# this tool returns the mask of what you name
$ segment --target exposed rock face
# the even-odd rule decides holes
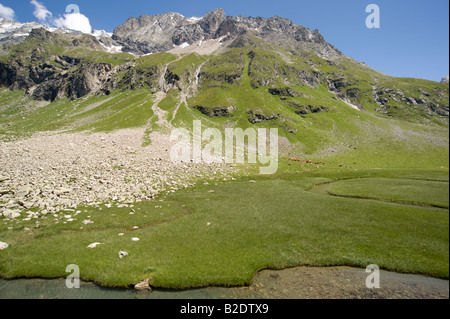
[[[0,63],[0,87],[7,87],[13,90],[27,90],[28,95],[37,100],[54,101],[58,99],[67,97],[73,99],[79,98],[88,94],[99,90],[108,77],[108,73],[112,70],[112,65],[105,63],[82,63],[76,60],[64,67],[58,67],[45,63],[36,66],[30,65],[23,65],[20,60],[9,63]],[[77,67],[74,72],[66,72],[72,65]],[[55,57],[54,60],[64,60],[64,57]]]
[[[237,108],[233,106],[225,107],[212,107],[200,106],[196,106],[195,108],[205,115],[209,117],[229,117],[233,115],[233,113],[236,109]]]
[[[441,83],[449,83],[450,79],[449,81],[449,76],[448,75],[446,76],[441,79]]]
[[[268,115],[263,112],[259,110],[253,110],[248,112],[248,119],[250,123],[255,124],[272,120],[275,120],[279,118],[281,114],[277,114],[273,113],[269,115]]]
[[[435,88],[433,96],[429,93],[419,88],[417,92],[421,93],[419,97],[414,97],[408,96],[402,91],[384,87],[379,87],[374,93],[377,104],[380,106],[377,111],[384,114],[391,115],[392,113],[391,106],[392,108],[392,103],[404,103],[410,107],[424,110],[429,115],[437,114],[442,117],[449,118],[449,108],[448,101],[444,104],[440,103],[436,99],[436,95],[445,97],[445,94],[439,88]]]
[[[108,78],[108,74],[112,71],[112,66],[107,63],[96,63],[71,57],[61,56],[43,57],[49,54],[44,49],[37,47],[33,51],[29,60],[26,60],[22,57],[18,57],[8,62],[0,62],[0,87],[7,87],[13,90],[27,90],[28,95],[37,100],[54,101],[61,98],[68,98],[75,99],[100,90]],[[63,36],[52,33],[42,28],[31,30],[30,37],[49,44],[79,47],[87,47],[102,50],[101,45],[95,37],[88,35],[71,35]]]
[[[287,88],[271,88],[267,91],[273,95],[277,95],[283,97],[297,97],[302,95],[290,87],[285,87]]]
[[[219,29],[226,18],[223,9],[217,9],[205,15],[202,19],[187,18],[177,13],[169,13],[152,16],[144,15],[138,18],[129,18],[125,23],[114,30],[113,39],[117,40],[123,47],[124,51],[140,54],[154,53],[171,50],[174,46],[186,43],[191,44],[197,41],[217,38],[216,34]],[[221,28],[222,34],[225,29]]]
[[[156,53],[169,50],[184,43],[192,44],[198,41],[227,37],[227,39],[235,39],[245,34],[257,36],[276,44],[297,49],[306,48],[312,48],[320,55],[331,58],[342,56],[339,51],[325,41],[322,35],[316,30],[312,31],[302,26],[298,26],[288,19],[281,18],[277,16],[268,19],[259,17],[255,18],[251,17],[245,18],[241,16],[235,17],[227,17],[221,7],[200,18],[188,18],[176,13],[169,13],[161,15],[151,16],[144,15],[138,18],[130,18],[125,23],[114,30],[113,38],[123,45],[124,50],[138,54]]]
[[[292,100],[289,104],[294,110],[298,115],[304,115],[312,113],[328,112],[328,107],[324,106],[310,105],[302,105]]]

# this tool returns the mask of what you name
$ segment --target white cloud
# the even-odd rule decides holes
[[[92,29],[89,19],[84,15],[78,12],[71,13],[67,13],[57,18],[53,18],[53,14],[41,3],[36,0],[31,0],[30,3],[35,6],[34,16],[39,19],[39,22],[53,25],[59,28],[65,28],[86,33],[91,33]]]
[[[15,11],[12,9],[3,5],[0,2],[0,17],[9,20],[14,20],[15,15]]]
[[[57,27],[70,29],[78,31],[85,33],[91,33],[92,29],[90,22],[90,20],[84,15],[80,13],[70,13],[68,14],[64,14],[64,16],[54,20],[53,22]]]
[[[46,20],[52,17],[52,13],[41,3],[35,0],[31,0],[30,2],[33,6],[34,4],[35,9],[33,13],[35,17],[39,19],[40,22],[49,22]]]

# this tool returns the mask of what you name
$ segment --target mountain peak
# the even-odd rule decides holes
[[[242,36],[247,35],[259,37],[266,41],[291,49],[298,49],[313,50],[321,56],[332,59],[343,55],[325,40],[318,30],[312,31],[305,27],[297,25],[291,20],[277,16],[271,18],[235,17],[227,16],[222,8],[217,8],[201,18],[192,17],[187,18],[179,14],[169,13],[161,15],[149,16],[145,15],[138,18],[131,18],[114,30],[113,38],[122,46],[124,51],[141,55],[172,50],[175,46],[190,45],[205,40],[224,38],[230,43]]]
[[[208,12],[205,16],[211,15],[225,17],[225,13],[223,8],[219,7],[212,11]]]
[[[205,30],[206,33],[215,33],[219,27],[223,22],[226,18],[225,12],[222,8],[218,8],[206,14],[203,18],[199,23],[201,27]]]

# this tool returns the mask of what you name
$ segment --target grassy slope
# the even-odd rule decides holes
[[[0,134],[6,139],[14,139],[20,137],[25,137],[40,131],[101,131],[108,132],[127,128],[144,127],[153,115],[152,106],[154,97],[148,90],[140,90],[115,93],[109,96],[93,96],[71,101],[64,99],[40,107],[38,102],[25,98],[22,92],[10,92],[4,89],[0,89],[2,96],[0,100]]]
[[[361,180],[354,180],[342,181],[331,186],[329,193],[334,195],[364,198],[384,199],[395,202],[430,205],[445,208],[449,208],[449,193],[446,183],[443,188],[442,182],[438,181],[425,181],[406,179],[363,179]]]

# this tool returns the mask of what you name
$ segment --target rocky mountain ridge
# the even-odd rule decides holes
[[[113,39],[122,45],[125,51],[137,54],[145,54],[169,51],[176,46],[191,45],[197,42],[225,37],[224,41],[237,39],[245,35],[254,35],[275,44],[292,49],[313,49],[318,55],[331,59],[343,56],[341,52],[325,41],[324,37],[316,30],[312,31],[304,26],[298,26],[288,19],[276,16],[271,18],[236,17],[227,16],[221,7],[208,13],[202,18],[187,18],[177,13],[169,13],[153,16],[143,15],[138,18],[130,18],[123,24],[114,30]]]

